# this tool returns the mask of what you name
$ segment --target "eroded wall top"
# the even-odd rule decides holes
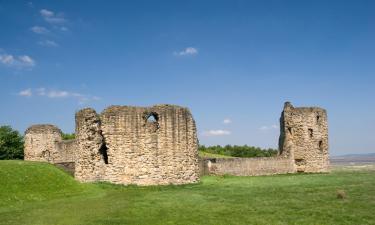
[[[279,147],[281,154],[286,156],[291,157],[295,160],[296,170],[302,172],[323,172],[328,171],[329,162],[328,157],[328,132],[327,115],[326,110],[318,107],[293,107],[291,103],[286,102],[280,120],[280,128],[281,130],[279,143]]]

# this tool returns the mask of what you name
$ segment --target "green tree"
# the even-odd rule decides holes
[[[68,140],[75,139],[75,133],[70,133],[72,134],[67,133],[63,133],[62,135],[62,139],[64,140]]]
[[[235,145],[231,145],[219,146],[221,145],[213,146],[209,146],[207,147],[203,145],[199,145],[199,151],[216,154],[231,156],[236,157],[270,157],[275,156],[278,154],[278,150],[269,148],[270,149],[262,149],[258,147],[248,146],[247,145],[241,146]]]
[[[0,126],[0,160],[5,159],[23,159],[24,156],[23,147],[24,144],[23,137],[18,131],[14,130],[9,126]]]

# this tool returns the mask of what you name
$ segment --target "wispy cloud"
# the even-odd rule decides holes
[[[49,98],[54,99],[59,99],[70,98],[78,100],[79,104],[84,104],[91,101],[96,101],[101,99],[99,97],[75,92],[72,92],[64,90],[48,89],[49,88],[40,87],[42,88],[33,89],[29,88],[25,90],[19,92],[19,96],[29,97],[33,95],[35,93],[36,96],[40,96]]]
[[[279,129],[279,126],[275,124],[273,125],[267,126],[265,125],[260,127],[259,130],[264,131],[275,130]]]
[[[23,55],[18,57],[20,63],[25,66],[35,66],[35,62],[30,56],[26,55]]]
[[[231,132],[227,130],[223,130],[219,129],[217,130],[210,130],[202,132],[202,135],[205,136],[209,137],[210,136],[219,136],[230,135],[231,133]]]
[[[28,89],[23,90],[18,93],[19,96],[30,97],[32,96],[32,92],[30,88]]]
[[[45,34],[49,33],[49,30],[47,28],[40,26],[34,26],[30,28],[31,31],[37,34]]]
[[[223,120],[223,124],[228,124],[232,123],[232,120],[228,118],[227,118]]]
[[[17,68],[31,68],[35,66],[36,64],[34,59],[27,55],[14,56],[10,54],[4,53],[0,54],[0,63],[6,66]]]
[[[184,49],[184,50],[176,52],[174,52],[174,55],[179,56],[197,55],[198,53],[198,49],[193,47],[188,47]]]
[[[56,14],[55,12],[45,9],[40,10],[40,12],[41,15],[45,21],[51,24],[61,24],[66,22],[67,21],[63,13],[60,13]]]
[[[42,40],[44,41],[39,41],[38,44],[42,46],[49,47],[56,47],[60,46],[54,41],[50,40]]]

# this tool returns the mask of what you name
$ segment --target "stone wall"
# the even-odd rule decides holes
[[[329,170],[328,147],[328,132],[327,115],[326,110],[316,107],[303,107],[295,108],[288,102],[286,102],[280,120],[280,130],[279,149],[282,156],[289,157],[294,160],[295,165],[297,172],[326,172]]]
[[[101,114],[97,114],[95,110],[88,108],[76,112],[76,139],[66,141],[62,140],[61,130],[52,125],[33,125],[25,131],[25,160],[50,162],[68,168],[70,172],[74,172],[75,178],[82,182],[106,181],[121,184],[156,185],[193,183],[199,181],[199,176],[207,174],[223,175],[227,174],[243,176],[265,175],[300,172],[327,172],[329,168],[328,149],[328,135],[327,114],[325,110],[317,107],[305,107],[295,108],[287,101],[281,114],[280,123],[279,152],[278,157],[254,158],[231,158],[201,159],[198,163],[198,142],[195,122],[188,108],[170,105],[157,105],[150,107],[112,106],[104,110]]]
[[[25,140],[24,151],[24,156],[25,160],[34,161],[40,161],[53,163],[68,162],[74,162],[74,152],[76,148],[75,141],[73,140],[66,141],[62,139],[62,133],[60,129],[55,126],[47,124],[40,125],[34,125],[30,127],[26,130],[24,140]]]
[[[202,176],[210,174],[221,175],[227,174],[239,176],[251,176],[303,172],[329,172],[328,145],[328,132],[327,115],[326,110],[316,107],[303,107],[295,108],[288,102],[286,102],[280,120],[279,155],[276,157],[250,158],[226,158],[202,159],[200,167]]]
[[[207,159],[203,159],[203,175],[222,175],[247,176],[272,175],[275,174],[279,174],[294,173],[295,171],[293,161],[288,158],[282,157],[260,157],[258,158],[221,158]]]
[[[195,123],[189,110],[183,107],[168,105],[158,105],[151,107],[113,106],[106,109],[99,115],[92,109],[84,109],[76,113],[76,135],[78,146],[76,161],[75,175],[76,179],[86,182],[95,181],[108,181],[113,183],[147,185],[193,183],[199,181],[198,151],[197,153],[198,143]]]

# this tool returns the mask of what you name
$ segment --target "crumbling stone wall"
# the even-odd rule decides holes
[[[198,143],[195,123],[190,111],[186,108],[170,105],[157,105],[150,107],[112,106],[106,109],[99,115],[92,109],[84,109],[76,113],[76,135],[78,146],[76,161],[75,175],[76,179],[86,182],[93,181],[108,181],[113,183],[147,185],[170,184],[180,184],[197,182],[199,178],[198,153]]]
[[[327,115],[326,110],[315,107],[305,107],[295,108],[288,102],[286,101],[280,120],[279,155],[275,157],[247,158],[227,158],[205,159],[201,160],[201,174],[207,174],[222,175],[227,174],[239,176],[252,176],[278,174],[301,172],[329,172],[328,145],[328,134]]]
[[[203,159],[203,168],[202,175],[224,175],[228,174],[236,176],[249,176],[270,175],[279,174],[294,173],[295,171],[293,161],[288,158],[282,157],[277,156],[277,157],[238,158],[219,158]]]
[[[83,109],[76,113],[76,140],[62,141],[61,130],[52,125],[33,125],[25,131],[25,160],[50,162],[65,167],[69,167],[69,171],[74,172],[76,179],[83,182],[105,181],[122,184],[152,185],[165,184],[181,184],[197,182],[201,174],[214,174],[218,175],[227,174],[245,176],[264,175],[299,172],[327,172],[329,168],[328,149],[328,134],[327,115],[325,110],[317,107],[305,107],[295,108],[287,101],[281,114],[280,123],[279,152],[278,157],[260,158],[202,159],[198,164],[198,143],[195,122],[188,108],[170,105],[158,105],[150,107],[112,106],[104,110],[101,114],[97,114],[95,110],[89,108]]]
[[[77,146],[75,166],[75,178],[82,182],[89,182],[105,180],[106,170],[105,152],[105,144],[101,129],[101,121],[99,116],[95,110],[88,108],[78,111],[75,116],[76,124],[76,134]],[[113,157],[122,157],[122,155],[113,155]]]
[[[326,110],[316,107],[299,107],[297,108],[293,107],[291,103],[286,102],[280,120],[280,133],[279,146],[280,154],[285,157],[289,157],[294,160],[296,171],[301,172],[326,172],[329,170],[328,147],[328,132],[327,115]]]
[[[62,133],[60,129],[53,125],[47,124],[42,124],[40,125],[34,125],[28,128],[25,133],[24,156],[25,160],[34,161],[40,161],[53,163],[68,162],[74,162],[74,155],[73,153],[76,148],[74,139],[68,141],[62,140]]]

